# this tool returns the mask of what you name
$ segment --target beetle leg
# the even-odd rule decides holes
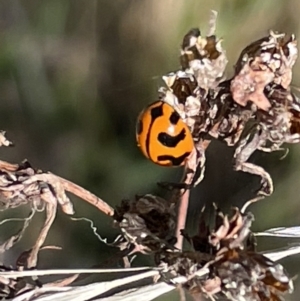
[[[273,190],[273,182],[271,177],[269,173],[267,172],[261,167],[247,161],[252,154],[265,142],[265,137],[264,133],[256,133],[249,143],[249,135],[245,138],[240,141],[239,145],[236,150],[234,156],[235,160],[235,164],[234,169],[238,171],[241,171],[260,176],[261,178],[261,187],[259,191],[258,190],[258,195],[263,196],[268,196],[272,194]]]
[[[206,162],[205,154],[205,150],[211,141],[205,140],[196,144],[195,142],[195,147],[188,158],[187,163],[186,161],[185,169],[182,180],[178,183],[170,182],[162,182],[156,183],[161,187],[162,187],[171,191],[175,189],[181,190],[182,195],[186,190],[191,189],[196,186],[202,181],[204,177],[205,167],[205,160]]]

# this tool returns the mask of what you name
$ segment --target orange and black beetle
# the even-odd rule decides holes
[[[177,166],[184,165],[194,147],[194,142],[190,131],[188,127],[181,118],[178,112],[170,105],[162,101],[156,101],[144,109],[139,115],[136,128],[136,137],[138,145],[145,156],[158,165],[167,166]]]

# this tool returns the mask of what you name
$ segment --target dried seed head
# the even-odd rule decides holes
[[[240,105],[245,106],[249,100],[250,101],[257,105],[258,108],[267,111],[271,108],[271,103],[264,94],[264,89],[268,84],[273,83],[282,86],[285,90],[289,87],[292,77],[292,68],[296,60],[298,52],[296,47],[297,43],[295,39],[294,35],[288,35],[279,33],[275,33],[271,31],[269,35],[252,43],[243,50],[235,66],[235,76],[231,83],[231,90],[233,98]]]
[[[221,291],[229,300],[255,300],[259,301],[270,300],[281,300],[281,293],[291,293],[293,290],[292,282],[280,264],[275,263],[259,253],[243,251],[238,249],[234,249],[232,250],[228,250],[222,254],[222,258],[216,261],[211,267],[213,274],[221,280]]]
[[[116,223],[123,233],[123,234],[129,244],[138,245],[140,251],[144,253],[153,252],[166,247],[172,247],[176,242],[175,236],[173,236],[175,228],[175,212],[174,205],[162,198],[148,194],[143,196],[138,196],[133,200],[123,200],[120,206],[116,206],[114,218]]]
[[[180,61],[182,68],[194,75],[200,87],[206,90],[216,87],[223,78],[225,69],[228,62],[224,51],[221,45],[221,40],[218,40],[215,35],[210,35],[206,37],[202,37],[198,28],[191,30],[184,36],[182,46]]]
[[[201,118],[201,112],[205,112],[206,103],[205,98],[207,94],[205,90],[199,87],[195,77],[190,73],[182,71],[178,71],[175,73],[170,73],[163,77],[163,79],[168,87],[159,89],[160,95],[160,99],[174,107],[189,128],[192,134],[194,133],[194,128],[196,123],[203,123],[203,121],[199,121],[199,118]]]
[[[282,300],[282,293],[291,293],[293,289],[292,282],[281,265],[254,251],[253,241],[249,240],[250,228],[253,218],[252,214],[242,214],[236,207],[231,218],[225,215],[216,207],[216,215],[214,229],[210,231],[209,227],[204,218],[204,211],[201,215],[199,227],[199,232],[191,238],[183,231],[183,235],[192,244],[194,251],[175,252],[171,250],[159,252],[159,259],[169,265],[169,271],[173,273],[185,276],[189,279],[184,285],[193,296],[200,296],[204,295],[211,298],[217,297],[222,295],[231,300],[258,301],[269,301]],[[209,273],[204,276],[197,276],[197,272],[205,267],[209,269]]]

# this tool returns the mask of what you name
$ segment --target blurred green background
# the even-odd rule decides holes
[[[158,87],[162,84],[161,76],[179,67],[179,48],[183,35],[192,27],[199,26],[204,34],[208,24],[210,9],[218,10],[217,34],[224,39],[223,45],[227,52],[229,62],[227,70],[229,77],[241,50],[249,43],[265,35],[271,29],[299,35],[300,27],[300,2],[296,0],[259,0],[253,1],[223,0],[215,1],[193,0],[88,0],[9,1],[0,0],[0,128],[7,131],[7,136],[16,143],[13,149],[0,148],[1,159],[18,163],[26,157],[33,166],[50,171],[83,186],[114,206],[123,198],[132,198],[135,194],[154,193],[165,194],[157,188],[156,182],[164,180],[178,180],[182,170],[156,166],[144,158],[136,146],[135,139],[135,122],[137,114],[148,103],[156,100]],[[290,147],[290,154],[283,160],[279,160],[284,153],[264,154],[255,154],[252,159],[266,168],[273,176],[275,187],[274,195],[251,208],[256,218],[253,229],[260,230],[280,226],[300,225],[300,189],[300,149],[298,145]],[[203,205],[215,202],[226,212],[233,206],[241,206],[258,187],[259,181],[255,177],[232,171],[232,149],[219,142],[214,142],[207,152],[207,168],[205,180],[193,191],[188,221],[189,231],[196,227],[198,213]],[[59,212],[46,242],[64,247],[62,251],[43,251],[40,255],[39,268],[59,268],[86,267],[100,263],[115,251],[97,240],[86,222],[72,222],[69,217]],[[91,206],[73,197],[77,217],[83,216],[92,219],[100,234],[111,242],[117,233],[111,226],[111,220]],[[43,213],[35,217],[23,240],[2,258],[5,263],[14,263],[17,255],[32,245],[43,221]],[[259,241],[261,250],[274,248],[298,241],[269,239]],[[300,255],[283,261],[291,275],[299,274]],[[19,225],[3,225],[0,235],[2,241],[17,230]],[[26,215],[27,207],[2,213],[1,218]],[[299,61],[294,68],[294,86],[300,86]],[[135,264],[150,264],[149,258],[142,257]],[[298,300],[296,292],[289,300]]]

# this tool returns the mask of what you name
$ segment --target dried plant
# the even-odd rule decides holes
[[[187,173],[184,181],[187,187],[198,184],[203,178],[205,163],[205,150],[208,146],[212,138],[222,140],[229,146],[235,146],[234,169],[250,173],[261,177],[261,187],[258,192],[258,196],[269,196],[273,190],[272,180],[269,174],[262,168],[247,161],[254,151],[259,150],[270,152],[279,149],[283,143],[299,143],[299,137],[298,129],[299,103],[298,98],[291,92],[290,85],[292,77],[292,68],[296,60],[298,52],[295,37],[287,34],[270,32],[269,35],[252,43],[243,50],[235,66],[234,75],[230,80],[224,80],[224,72],[227,62],[225,52],[221,46],[221,41],[216,38],[213,29],[207,37],[202,37],[199,30],[193,29],[183,38],[181,57],[182,70],[171,73],[163,77],[168,87],[159,89],[160,96],[164,101],[175,107],[192,132],[195,144],[194,153],[187,162]],[[201,169],[200,176],[194,177],[197,169]]]
[[[116,206],[114,217],[115,223],[121,230],[128,246],[132,245],[136,248],[130,252],[153,253],[167,247],[173,247],[176,242],[176,237],[174,237],[174,232],[176,224],[176,220],[175,205],[160,197],[152,195],[143,195],[145,196],[136,197],[134,201],[127,200],[123,200],[120,206]]]
[[[30,216],[25,219],[22,229],[0,246],[0,253],[6,252],[21,239],[35,212],[46,210],[46,219],[34,245],[20,255],[14,267],[0,266],[0,295],[5,299],[22,300],[113,300],[152,300],[158,296],[176,288],[183,289],[199,300],[205,296],[213,300],[219,297],[225,297],[231,300],[283,301],[283,295],[293,291],[292,279],[277,260],[300,252],[299,246],[270,254],[256,251],[255,236],[266,235],[284,237],[300,237],[299,227],[272,229],[254,234],[251,228],[255,216],[247,211],[249,204],[273,193],[273,184],[270,175],[261,167],[247,161],[255,150],[267,152],[279,150],[283,143],[298,143],[300,138],[299,123],[300,110],[298,98],[291,92],[292,69],[297,56],[296,40],[293,35],[271,32],[267,36],[252,43],[243,50],[234,68],[234,75],[229,80],[225,80],[226,54],[215,34],[216,13],[212,13],[208,35],[203,37],[198,29],[192,29],[183,38],[180,57],[181,69],[163,76],[166,86],[159,89],[159,99],[170,105],[187,126],[193,136],[194,148],[186,162],[182,183],[164,183],[171,191],[170,196],[164,198],[151,194],[141,195],[129,200],[123,200],[115,209],[99,198],[76,184],[50,173],[33,168],[27,160],[18,165],[0,161],[0,197],[2,210],[28,204],[32,209]],[[30,270],[37,267],[39,252],[44,249],[53,249],[57,247],[44,245],[48,233],[54,220],[58,206],[65,214],[72,215],[74,211],[67,192],[79,197],[112,218],[114,225],[121,233],[111,245],[115,247],[114,260],[123,259],[124,268],[114,269],[60,270],[51,271]],[[213,228],[209,226],[204,208],[201,213],[197,234],[191,237],[184,227],[188,197],[188,191],[202,180],[205,175],[205,152],[212,138],[222,140],[229,146],[235,146],[234,169],[261,176],[261,185],[256,198],[245,203],[241,209],[235,208],[231,217],[223,213],[214,205],[215,217]],[[136,272],[136,274],[111,281],[71,287],[80,274],[121,272]],[[138,253],[152,256],[156,265],[152,267],[130,268],[132,256]],[[50,274],[71,274],[67,277],[50,283],[40,281],[40,277]],[[0,132],[0,147],[13,145],[5,137],[5,132]],[[184,205],[176,216],[176,208],[184,192],[186,197]],[[183,238],[188,242],[188,246],[181,245]],[[88,219],[95,234],[97,230]],[[108,243],[98,235],[102,242]]]
[[[244,215],[235,207],[234,214],[230,219],[216,208],[216,217],[214,229],[210,231],[202,216],[199,227],[199,233],[191,238],[185,233],[184,235],[193,247],[193,251],[171,252],[161,252],[159,255],[160,260],[168,264],[170,270],[176,275],[180,274],[189,279],[184,285],[193,296],[200,297],[204,295],[213,299],[222,294],[231,300],[280,300],[282,293],[291,293],[293,289],[292,281],[281,265],[276,263],[254,250],[250,227],[253,220],[253,215],[249,213]],[[204,267],[208,268],[209,272],[207,275],[198,277],[196,273]]]
[[[0,188],[1,210],[17,207],[28,203],[32,208],[33,212],[46,210],[46,220],[35,243],[27,257],[26,268],[31,268],[36,267],[37,261],[38,253],[44,242],[56,215],[57,207],[59,204],[65,214],[72,215],[74,212],[71,200],[66,196],[66,191],[70,192],[86,200],[108,215],[113,215],[113,210],[110,206],[94,195],[80,187],[66,180],[52,174],[41,171],[33,168],[27,160],[19,164],[11,164],[0,160]],[[7,241],[0,246],[0,253],[9,250],[14,244],[20,240],[33,215],[32,213],[28,219],[26,219],[22,229],[18,234],[13,236]],[[1,137],[1,144],[7,146],[11,145],[2,132]]]

